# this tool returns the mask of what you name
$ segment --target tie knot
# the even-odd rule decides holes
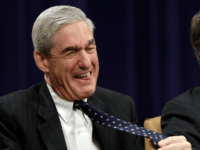
[[[84,108],[86,104],[87,106],[87,103],[82,100],[75,100],[74,103],[73,108],[80,109],[80,108]]]

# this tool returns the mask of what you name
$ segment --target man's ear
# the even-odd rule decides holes
[[[46,55],[42,53],[37,50],[35,50],[33,54],[34,56],[35,61],[38,68],[45,73],[48,73],[49,72],[48,57],[47,55],[46,57]]]

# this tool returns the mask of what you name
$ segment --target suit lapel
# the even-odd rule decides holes
[[[61,125],[56,108],[52,98],[47,87],[46,82],[44,82],[41,86],[39,93],[40,93],[40,107],[38,113],[38,115],[42,117],[45,121],[42,125],[38,128],[43,140],[44,140],[45,144],[48,149],[49,150],[67,150],[66,144],[65,142],[63,133]]]
[[[92,97],[88,98],[88,103],[95,108],[104,112],[106,111],[106,109],[105,105],[99,98],[95,96],[95,93]]]

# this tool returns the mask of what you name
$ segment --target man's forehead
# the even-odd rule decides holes
[[[77,43],[81,41],[82,42],[84,42],[84,44],[90,44],[95,42],[92,31],[88,25],[85,21],[79,21],[74,23],[68,24],[62,27],[54,36],[54,43],[58,43],[63,44],[63,43],[67,44],[72,44],[72,45]]]

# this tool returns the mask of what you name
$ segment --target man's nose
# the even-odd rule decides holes
[[[80,50],[79,53],[79,59],[78,66],[81,68],[89,68],[91,63],[91,61],[88,53],[84,50]]]

